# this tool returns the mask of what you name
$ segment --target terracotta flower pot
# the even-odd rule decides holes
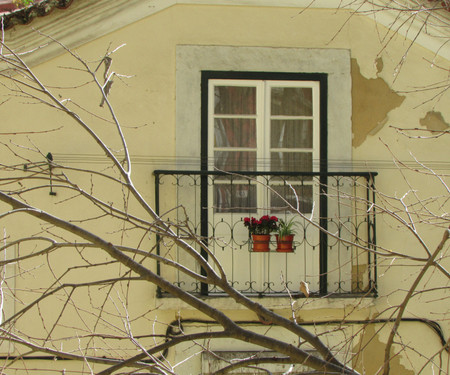
[[[270,235],[260,235],[252,234],[253,246],[253,252],[267,252],[269,251]]]
[[[277,247],[276,251],[279,252],[293,252],[293,241],[294,235],[289,235],[281,237],[281,238],[277,235],[276,234]]]

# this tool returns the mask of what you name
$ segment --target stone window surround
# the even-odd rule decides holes
[[[183,163],[183,168],[194,169],[200,169],[201,131],[201,72],[207,70],[230,71],[305,73],[327,73],[328,80],[328,160],[337,160],[350,161],[352,153],[351,104],[351,84],[350,51],[343,49],[317,49],[254,47],[179,45],[177,45],[176,50],[176,155],[178,160],[199,160],[190,166]]]

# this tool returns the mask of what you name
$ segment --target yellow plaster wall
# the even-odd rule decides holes
[[[131,154],[138,162],[132,171],[135,183],[149,202],[153,203],[153,169],[174,165],[175,145],[176,62],[175,51],[177,44],[317,48],[342,48],[350,50],[353,64],[353,126],[354,138],[353,161],[367,164],[367,169],[380,171],[376,184],[379,190],[392,194],[402,195],[410,188],[398,171],[390,167],[393,155],[411,161],[410,151],[423,161],[448,161],[448,146],[443,139],[427,140],[422,143],[404,137],[388,125],[403,127],[430,127],[438,121],[438,129],[450,122],[448,95],[438,100],[428,101],[432,96],[429,92],[416,89],[447,79],[446,75],[438,66],[428,63],[436,57],[422,47],[412,46],[405,63],[399,72],[397,66],[408,46],[408,41],[401,37],[394,37],[386,49],[382,49],[379,32],[385,30],[366,17],[352,17],[337,35],[337,31],[346,21],[349,13],[320,9],[311,9],[304,12],[294,8],[177,5],[89,43],[77,49],[77,53],[95,66],[106,50],[125,44],[113,57],[112,70],[131,77],[115,80],[109,96],[121,121]],[[1,105],[2,129],[28,131],[47,129],[52,132],[33,135],[33,140],[44,153],[51,151],[63,163],[80,167],[92,167],[101,171],[103,163],[96,145],[61,113],[54,113],[49,108],[33,106],[25,108],[12,101]],[[401,300],[404,293],[396,289],[412,278],[409,269],[391,265],[390,260],[381,264],[379,285],[381,297],[371,305],[345,313],[366,316],[380,312]],[[122,146],[112,123],[99,120],[96,116],[107,115],[105,109],[99,108],[100,96],[90,92],[88,84],[73,90],[57,90],[59,95],[86,106],[89,111],[81,114],[115,150]],[[36,67],[35,72],[49,85],[60,86],[88,82],[90,77],[72,70],[59,71],[58,67],[65,66],[74,67],[74,61],[67,53]],[[391,218],[378,221],[378,241],[384,246],[418,254],[424,253],[405,230],[393,231]],[[154,288],[144,285],[135,290],[136,314],[150,307],[159,306],[160,302],[154,298]],[[342,315],[342,310],[336,305],[331,310],[314,308],[314,301],[308,301],[309,312],[302,315],[302,319],[325,319]],[[442,188],[439,184],[429,185],[429,181],[411,176],[419,194],[429,194]],[[170,303],[166,314],[157,311],[158,318],[170,322],[178,312],[188,317],[192,313],[170,309]],[[54,209],[54,197],[35,195],[34,199],[48,209]],[[100,186],[106,199],[120,200],[121,192]],[[412,301],[414,312],[429,316],[429,305]],[[240,319],[254,319],[246,311],[229,312]],[[111,233],[106,222],[96,228],[101,233]],[[412,363],[397,365],[407,373],[411,373]],[[426,237],[436,242],[441,236],[426,232]],[[445,310],[438,302],[436,314],[441,317]],[[84,214],[83,207],[77,206],[71,214]],[[378,359],[371,358],[370,369],[378,367]],[[429,113],[439,113],[440,117],[429,118]],[[22,137],[21,142],[30,146],[28,138]],[[36,160],[36,153],[30,153],[30,160]],[[58,199],[64,199],[64,193],[58,191]],[[77,161],[71,160],[72,155],[81,156]],[[19,278],[18,288],[25,286]],[[444,328],[448,336],[449,330],[447,322]],[[384,343],[385,337],[376,339]]]

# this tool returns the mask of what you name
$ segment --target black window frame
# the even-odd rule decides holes
[[[328,246],[326,233],[328,212],[327,197],[328,148],[328,73],[278,72],[231,71],[216,71],[206,70],[201,72],[201,141],[200,160],[201,171],[208,171],[208,165],[208,84],[210,79],[249,80],[305,81],[315,81],[319,82],[320,88],[320,118],[319,155],[320,159],[319,163],[320,181],[319,216],[320,216],[319,223],[322,229],[319,234],[320,244],[320,258],[319,262],[320,282],[320,293],[324,296],[327,292],[327,275],[328,263],[327,250]],[[207,176],[203,175],[201,183],[201,234],[202,238],[208,238],[208,193]],[[201,289],[201,294],[208,295],[208,288],[206,284],[202,284]],[[207,258],[207,252],[202,249],[202,256]],[[206,274],[203,270],[201,274]]]

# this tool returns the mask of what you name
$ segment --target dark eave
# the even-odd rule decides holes
[[[65,9],[69,7],[74,0],[42,0],[32,5],[19,9],[16,8],[12,1],[0,1],[0,16],[2,19],[3,29],[6,30],[16,25],[25,25],[30,23],[37,17],[42,17],[48,15],[55,9]]]

